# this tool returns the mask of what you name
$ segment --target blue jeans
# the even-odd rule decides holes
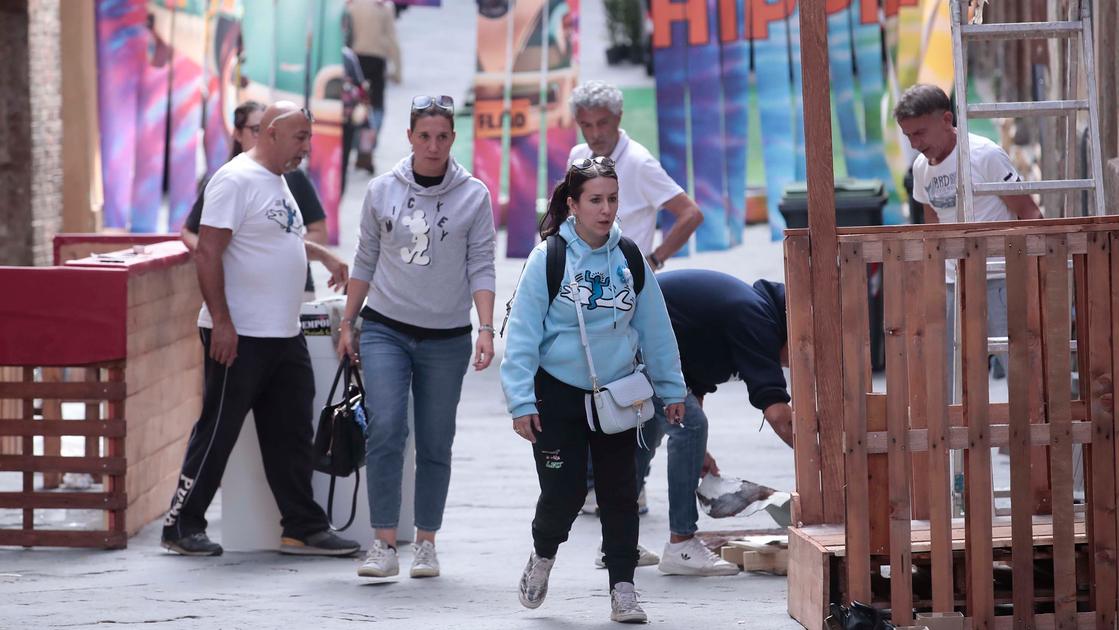
[[[365,387],[368,420],[366,470],[371,526],[380,529],[395,529],[399,523],[404,450],[408,435],[407,412],[409,385],[413,393],[416,459],[415,525],[418,529],[435,532],[440,528],[450,480],[452,448],[456,425],[456,414],[463,380],[471,355],[471,334],[444,339],[418,339],[379,323],[364,321],[360,337],[360,355]]]
[[[695,492],[699,484],[707,444],[708,430],[708,420],[697,398],[689,391],[685,400],[685,412],[682,425],[668,424],[663,402],[655,397],[655,418],[643,426],[643,437],[649,449],[638,448],[636,453],[639,491],[644,488],[644,482],[650,470],[652,459],[664,436],[668,436],[668,471],[669,523],[671,534],[689,536],[697,532],[698,512]]]

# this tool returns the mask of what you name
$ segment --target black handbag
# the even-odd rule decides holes
[[[313,448],[313,465],[315,470],[331,476],[328,497],[327,513],[333,530],[340,531],[347,529],[355,520],[360,480],[359,470],[365,465],[365,435],[366,417],[364,405],[365,394],[359,371],[351,367],[349,356],[341,360],[325,405],[321,411]],[[356,474],[350,517],[342,527],[336,528],[333,524],[333,510],[335,486],[337,477],[347,477],[352,474]],[[333,402],[339,383],[343,380],[343,399],[337,403]]]

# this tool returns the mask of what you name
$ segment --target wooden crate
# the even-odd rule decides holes
[[[14,438],[19,449],[3,453],[5,469],[25,472],[22,491],[5,496],[5,507],[34,510],[44,501],[57,508],[75,507],[41,495],[57,487],[64,472],[90,472],[112,497],[110,538],[78,533],[40,535],[26,515],[21,530],[0,530],[0,545],[43,545],[124,546],[126,538],[164,513],[173,493],[189,434],[201,410],[202,356],[196,321],[201,299],[191,258],[179,241],[147,244],[143,255],[126,250],[106,259],[97,257],[74,260],[55,268],[0,268],[0,284],[11,287],[17,298],[0,305],[0,338],[11,340],[0,347],[0,377],[11,381],[0,388],[0,445],[11,449]],[[83,421],[61,421],[61,404],[70,391],[112,378],[113,399],[87,400]],[[85,460],[110,459],[110,469],[102,470],[80,458],[60,457],[61,436],[86,435]],[[30,446],[38,435],[43,439],[43,456],[32,458]],[[86,426],[104,426],[108,417],[113,434],[90,433]]]
[[[1119,218],[1097,217],[1046,221],[837,229],[838,257],[815,259],[807,230],[789,230],[785,236],[797,495],[790,541],[789,612],[808,628],[820,628],[828,601],[871,600],[873,564],[885,556],[891,569],[888,603],[897,625],[912,624],[916,606],[911,568],[927,556],[933,611],[948,612],[957,607],[956,593],[961,591],[968,627],[1114,627],[1118,594],[1116,571],[1116,450],[1112,387],[1119,346],[1111,342],[1119,324],[1119,249]],[[1009,404],[990,404],[987,393],[986,260],[1005,256],[1009,334]],[[1009,592],[1012,615],[996,614],[994,527],[1000,523],[992,509],[991,448],[1003,446],[1010,451],[1011,513],[1007,528],[1014,588]],[[842,328],[840,361],[824,364],[812,296],[814,266],[838,267]],[[963,387],[962,404],[950,406],[947,373],[945,260],[960,262]],[[886,391],[872,394],[867,334],[866,265],[883,264]],[[958,529],[950,518],[949,451],[964,451],[966,517]],[[1053,574],[1053,613],[1036,613],[1035,564],[1041,545]],[[1079,526],[1072,486],[1074,444],[1084,444],[1087,500]],[[839,527],[843,551],[839,557],[813,533],[811,526]],[[1078,606],[1077,544],[1086,559],[1088,595]],[[1070,373],[1074,368],[1069,341],[1076,338],[1081,391],[1071,392]],[[1042,535],[1035,524],[1037,518],[1049,519],[1051,534]]]

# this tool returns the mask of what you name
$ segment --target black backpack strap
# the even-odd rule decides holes
[[[619,243],[619,247],[623,253],[633,278],[635,294],[639,294],[643,290],[645,279],[645,270],[644,257],[636,243],[627,237],[621,236]]]
[[[559,233],[554,233],[546,238],[547,249],[546,254],[546,272],[548,293],[549,299],[547,303],[551,304],[559,293],[565,269],[566,259],[566,241]]]

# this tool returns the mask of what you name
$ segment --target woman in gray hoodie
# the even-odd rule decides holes
[[[476,308],[480,325],[472,362],[476,370],[486,369],[493,358],[494,225],[488,189],[449,156],[454,139],[453,100],[448,96],[413,98],[408,137],[414,151],[388,172],[371,180],[363,205],[360,236],[350,279],[338,351],[360,361],[365,379],[368,426],[366,470],[371,522],[376,538],[357,574],[364,577],[391,577],[400,572],[395,542],[400,511],[402,471],[407,434],[407,405],[410,386],[413,393],[416,453],[415,540],[410,577],[432,577],[440,574],[434,543],[436,531],[440,528],[448,490],[457,405],[471,353],[471,304]],[[356,349],[352,327],[359,314],[364,319]]]

